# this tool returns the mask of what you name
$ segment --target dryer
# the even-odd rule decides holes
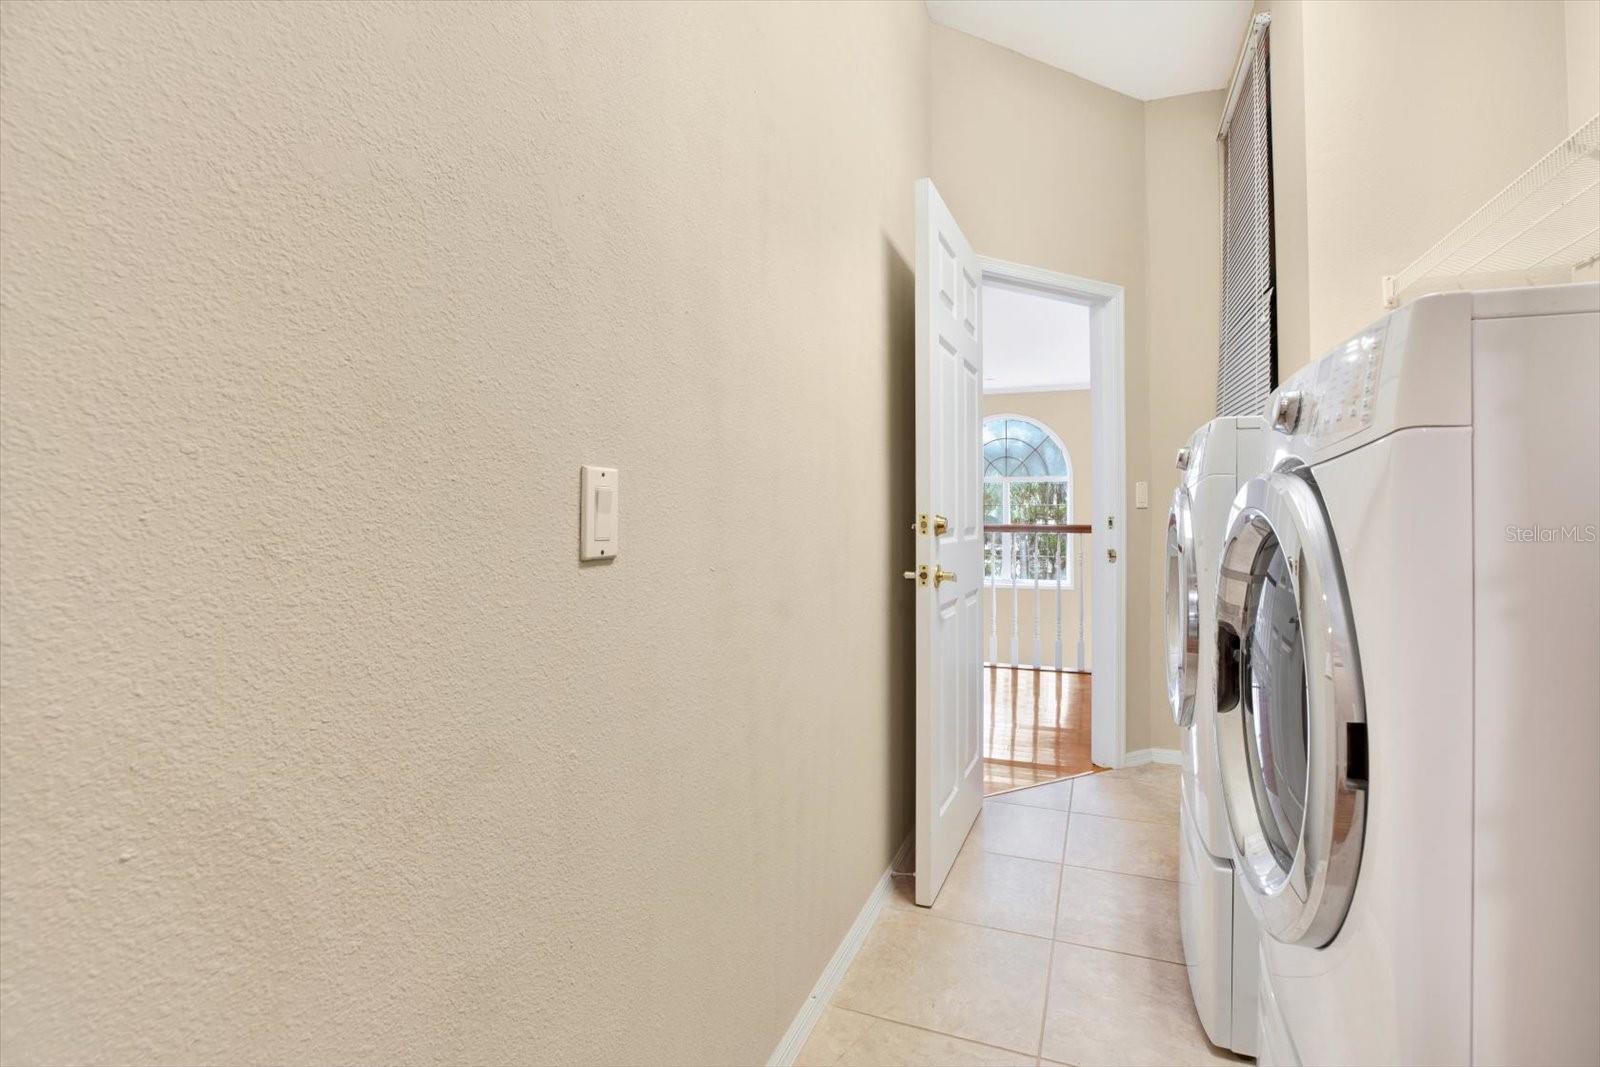
[[[1247,1055],[1255,1053],[1257,942],[1255,922],[1236,885],[1210,721],[1214,711],[1214,613],[1217,565],[1232,500],[1239,485],[1261,471],[1264,424],[1258,416],[1215,419],[1198,429],[1176,458],[1181,475],[1169,513],[1166,546],[1166,636],[1168,697],[1175,723],[1181,728],[1182,758],[1179,828],[1180,920],[1187,972],[1198,1015],[1211,1042]]]
[[[1269,470],[1239,489],[1218,569],[1215,743],[1239,886],[1262,927],[1259,1020],[1263,1064],[1600,1063],[1600,737],[1600,375],[1600,284],[1433,295],[1390,314],[1284,384],[1270,399]]]

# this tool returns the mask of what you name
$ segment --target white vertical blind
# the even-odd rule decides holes
[[[1224,115],[1221,133],[1222,180],[1222,270],[1223,278],[1217,394],[1218,416],[1259,414],[1276,382],[1276,324],[1272,202],[1272,174],[1268,40],[1264,19],[1253,27],[1229,101],[1233,111]]]

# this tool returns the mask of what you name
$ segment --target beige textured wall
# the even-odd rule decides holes
[[[1568,91],[1567,124],[1573,131],[1600,112],[1600,0],[1565,0],[1564,17],[1567,87]]]
[[[1174,457],[1196,428],[1215,416],[1220,287],[1219,181],[1216,136],[1224,94],[1215,91],[1151,101],[1145,104],[1145,130],[1149,329],[1148,456],[1151,508],[1145,526],[1149,572],[1146,615],[1152,621],[1143,633],[1149,685],[1149,746],[1176,749],[1182,741],[1165,698],[1165,641],[1164,620],[1166,518],[1178,477]]]
[[[934,179],[975,248],[985,255],[1123,285],[1127,300],[1126,426],[1127,704],[1127,747],[1175,747],[1178,739],[1165,706],[1160,632],[1166,507],[1162,488],[1172,459],[1168,442],[1180,442],[1213,412],[1217,305],[1217,184],[1214,136],[1221,95],[1203,94],[1148,105],[959,32],[936,26],[931,31],[930,89]],[[1133,482],[1151,480],[1151,508],[1134,509]]]
[[[1073,522],[1091,522],[1093,514],[1093,446],[1090,390],[1082,389],[1032,393],[984,394],[983,415],[1017,414],[1038,420],[1058,434],[1069,454],[1073,472],[1072,510]],[[992,621],[999,644],[999,662],[1011,662],[1010,641],[1013,614],[1018,625],[1019,661],[1033,663],[1033,628],[1037,617],[1044,663],[1054,665],[1057,619],[1057,594],[1053,584],[1039,597],[1030,589],[999,588],[996,595],[984,597],[984,650],[987,658]],[[1061,590],[1059,615],[1062,625],[1063,663],[1070,668],[1076,665],[1079,600],[1083,597],[1084,670],[1092,668],[1092,557],[1085,537],[1083,567],[1076,576],[1075,588]]]
[[[1567,13],[1560,0],[1392,3],[1385,0],[1282,0],[1264,5],[1274,15],[1274,130],[1287,128],[1288,138],[1274,147],[1280,226],[1277,248],[1284,341],[1279,355],[1282,378],[1382,313],[1381,278],[1403,268],[1561,139],[1568,130]],[[1293,142],[1304,138],[1304,191],[1299,188]],[[1304,260],[1298,243],[1298,203],[1306,205]],[[1306,308],[1304,345],[1300,343],[1298,314],[1302,291]]]
[[[912,186],[928,159],[926,17],[920,5],[244,4],[226,6],[8,3],[0,20],[0,571],[2,575],[0,993],[5,1062],[752,1062],[766,1058],[910,825],[910,471]],[[623,557],[602,567],[576,563],[577,465],[621,467]]]
[[[1568,92],[1568,127],[1574,130],[1600,113],[1600,0],[1566,0],[1564,7],[1564,21],[1566,37],[1566,68]],[[1600,262],[1573,272],[1573,281],[1600,280]]]

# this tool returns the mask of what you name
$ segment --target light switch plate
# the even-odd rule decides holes
[[[1135,505],[1137,509],[1147,509],[1149,506],[1149,487],[1147,481],[1137,481],[1135,487]]]
[[[614,468],[585,465],[580,468],[581,505],[580,510],[580,560],[613,559],[620,553],[620,504],[618,470]]]

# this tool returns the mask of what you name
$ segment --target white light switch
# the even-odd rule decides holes
[[[598,542],[614,542],[616,533],[616,515],[615,511],[616,495],[614,487],[602,484],[596,490],[596,511],[594,539]]]
[[[1147,509],[1149,506],[1149,487],[1147,482],[1143,481],[1137,481],[1135,487],[1135,505],[1137,509]]]
[[[610,559],[620,554],[618,469],[584,465],[580,470],[581,507],[580,512],[580,560]]]

